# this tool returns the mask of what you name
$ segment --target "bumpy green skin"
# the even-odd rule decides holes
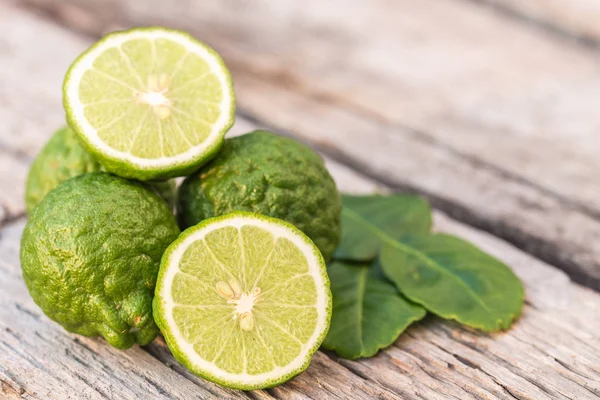
[[[147,344],[159,333],[152,316],[152,300],[161,257],[164,251],[179,235],[179,229],[171,212],[163,200],[140,184],[104,173],[89,173],[66,181],[50,192],[33,211],[25,228],[21,243],[21,264],[25,281],[33,299],[47,315],[69,331],[87,336],[102,335],[110,345],[123,349],[131,347],[134,343]]]
[[[183,230],[205,219],[235,211],[250,211],[285,220],[293,224],[310,237],[328,261],[338,245],[340,235],[341,201],[335,183],[326,168],[320,156],[309,148],[293,140],[265,131],[255,131],[245,135],[225,140],[223,149],[215,159],[197,172],[185,179],[178,192],[177,214],[180,226]]]
[[[63,181],[82,174],[100,171],[102,167],[81,145],[75,133],[68,128],[64,127],[56,131],[48,142],[35,159],[32,165],[27,179],[25,200],[27,212],[31,213],[34,207],[42,201],[46,194],[56,187]]]
[[[35,206],[40,203],[47,194],[61,183],[73,177],[87,173],[104,171],[102,165],[82,146],[78,137],[70,128],[65,127],[56,131],[48,142],[35,159],[30,169],[27,181],[25,199],[27,213],[30,214]],[[155,192],[167,202],[171,209],[175,208],[176,194],[176,185],[174,179],[163,182],[153,182],[148,184]]]

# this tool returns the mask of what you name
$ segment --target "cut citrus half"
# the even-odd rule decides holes
[[[112,33],[93,45],[74,62],[67,73],[63,88],[63,100],[69,124],[79,135],[90,152],[95,155],[108,171],[125,177],[143,180],[164,179],[191,173],[214,155],[222,143],[224,135],[234,122],[235,98],[231,76],[219,55],[215,51],[183,32],[156,27],[150,27]]]
[[[273,387],[290,379],[306,369],[328,330],[331,315],[332,299],[325,264],[321,254],[309,238],[291,224],[255,213],[235,212],[224,216],[208,219],[185,231],[166,251],[162,259],[153,305],[155,319],[175,357],[195,374],[224,386],[246,390]]]

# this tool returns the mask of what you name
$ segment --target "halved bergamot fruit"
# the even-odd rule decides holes
[[[328,330],[331,314],[332,300],[325,264],[320,252],[307,236],[292,225],[281,220],[247,212],[235,212],[223,216],[208,219],[185,231],[166,251],[162,259],[153,306],[156,321],[175,357],[195,374],[224,386],[246,390],[273,387],[290,379],[306,369]]]
[[[108,171],[125,177],[143,180],[162,179],[189,174],[213,156],[222,144],[223,136],[234,122],[235,98],[231,76],[219,55],[214,50],[183,32],[156,27],[150,27],[112,33],[93,45],[74,62],[67,73],[63,88],[63,100],[69,124],[79,135],[87,148],[104,166]]]

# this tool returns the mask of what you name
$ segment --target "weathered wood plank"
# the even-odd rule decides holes
[[[0,395],[16,393],[26,398],[39,399],[66,399],[70,398],[93,399],[201,399],[217,397],[224,398],[247,398],[241,393],[225,389],[207,382],[197,385],[174,371],[145,351],[137,347],[127,351],[118,351],[97,340],[70,335],[60,327],[47,319],[29,297],[21,276],[18,260],[19,241],[24,222],[19,222],[1,231],[0,246],[0,378],[2,384]]]
[[[1,148],[0,149],[0,226],[2,226],[3,222],[17,217],[23,213],[24,209],[23,203],[24,201],[24,184],[27,173],[27,166],[28,162]]]
[[[343,397],[352,395],[358,398],[462,398],[510,398],[533,399],[556,398],[597,398],[600,393],[600,322],[597,317],[600,310],[599,295],[571,283],[564,274],[495,238],[455,222],[437,212],[436,224],[439,228],[468,238],[509,263],[525,282],[528,300],[524,315],[513,330],[505,334],[485,335],[468,331],[454,324],[431,318],[412,328],[391,348],[374,358],[357,362],[343,361],[336,363],[333,356],[319,353],[309,371],[290,383],[267,393],[251,393],[256,397],[304,398],[308,395],[314,398]],[[75,337],[64,332],[40,313],[27,294],[20,276],[17,255],[21,222],[0,231],[0,322],[0,342],[5,343],[0,352],[0,394],[33,398],[100,397],[98,389],[117,398],[151,398],[161,391],[141,377],[149,377],[172,397],[185,398],[190,383],[196,392],[209,396],[227,397],[230,392],[215,392],[218,388],[190,375],[177,366],[160,340],[147,348],[121,352],[109,348],[99,340]],[[376,190],[376,186],[336,163],[329,162],[329,166],[343,190],[360,192]],[[60,39],[50,33],[58,28],[35,20],[38,38],[55,38],[49,44],[70,47],[69,35]],[[236,131],[252,129],[250,122],[239,118]],[[112,377],[110,371],[122,379],[133,371],[134,376],[125,385]],[[85,368],[65,353],[66,349],[91,367]],[[26,112],[13,118],[16,124],[29,118]],[[62,367],[79,373],[72,378],[61,371]],[[10,184],[23,185],[19,181],[6,179]],[[32,365],[30,360],[36,360],[41,366]],[[36,152],[31,146],[24,153]],[[167,369],[157,359],[172,367]],[[284,109],[294,103],[284,103]],[[48,396],[48,389],[55,391]]]
[[[8,34],[0,40],[0,119],[3,123],[0,135],[0,149],[13,152],[23,158],[32,158],[55,130],[66,123],[62,106],[62,83],[66,70],[77,55],[74,51],[81,52],[88,46],[88,41],[61,29],[35,29],[36,19],[31,18],[22,12],[15,12],[13,7],[0,3],[0,25]]]
[[[376,376],[380,383],[394,387],[409,374],[421,381],[430,382],[444,392],[462,398],[474,397],[509,398],[513,395],[519,398],[593,398],[600,395],[600,356],[600,337],[593,331],[600,328],[598,294],[570,284],[568,278],[563,274],[490,235],[469,228],[437,212],[435,218],[436,229],[457,234],[471,241],[511,265],[525,283],[527,294],[527,304],[522,317],[513,330],[505,334],[480,335],[450,323],[439,324],[439,320],[429,318],[412,329],[382,356],[356,362],[343,360],[339,361],[361,375]],[[339,166],[331,165],[331,169],[343,190],[374,190],[358,184],[355,176],[342,177],[344,173]],[[587,304],[591,307],[580,315],[573,312],[576,304]],[[578,366],[574,369],[572,364],[563,364],[577,359]],[[577,354],[595,354],[586,360]],[[593,319],[595,327],[589,332],[588,325]],[[562,371],[558,373],[555,369],[558,365]]]
[[[327,148],[323,150],[396,187],[428,194],[438,207],[463,220],[497,234],[565,270],[578,281],[598,289],[600,282],[600,189],[596,182],[600,174],[598,131],[600,127],[600,116],[593,105],[600,101],[598,59],[594,54],[468,2],[402,1],[391,4],[384,1],[310,1],[299,4],[295,2],[197,1],[168,4],[158,1],[118,1],[109,6],[96,0],[27,0],[77,29],[96,35],[119,26],[162,24],[186,29],[218,48],[234,72],[240,108],[251,116]],[[94,24],[89,24],[90,15],[96,17]]]
[[[23,222],[2,231],[0,239],[0,302],[4,310],[0,315],[0,395],[40,399],[87,398],[142,399],[163,398],[230,398],[245,397],[235,392],[221,389],[189,373],[175,361],[161,339],[144,349],[137,348],[121,353],[104,345],[101,341],[87,338],[74,338],[43,316],[27,294],[18,266],[18,241]],[[28,164],[56,126],[63,124],[59,90],[57,96],[40,97],[35,94],[45,90],[52,91],[52,83],[57,83],[67,65],[54,69],[50,67],[42,80],[34,81],[25,93],[12,92],[10,86],[0,94],[4,98],[29,98],[37,100],[41,118],[31,117],[27,108],[10,108],[5,116],[11,128],[10,135],[2,135],[3,142],[0,160],[0,200],[7,217],[13,219],[23,212],[23,191]],[[301,399],[311,394],[319,398],[339,398],[344,395],[336,392],[336,388],[343,387],[353,394],[348,398],[393,398],[394,396],[374,383],[364,380],[323,354],[319,354],[310,370],[288,387],[274,390],[273,395]],[[3,47],[4,55],[15,64],[3,66],[12,74],[21,65],[25,76],[33,72],[41,60],[32,48],[27,51],[22,49],[24,43],[13,44]],[[77,49],[77,40],[68,40],[51,30],[39,37],[48,39],[48,43],[61,48]],[[34,20],[23,13],[16,15],[14,27],[35,27]],[[235,135],[255,128],[251,123],[241,120],[231,132]],[[266,391],[250,392],[252,398],[272,398]],[[35,30],[24,35],[28,40]],[[17,80],[15,76],[9,76],[5,80]],[[136,368],[130,368],[132,363],[137,363]],[[314,385],[320,378],[324,382]],[[7,15],[0,11],[0,18]]]
[[[111,399],[139,399],[246,398],[243,393],[224,389],[192,375],[176,362],[161,338],[143,350],[137,347],[123,352],[112,348],[100,340],[68,334],[59,326],[46,318],[29,297],[21,276],[18,260],[19,239],[25,222],[19,222],[1,231],[0,244],[0,338],[0,395],[18,394],[28,396],[33,399],[64,399],[68,398]],[[319,354],[307,372],[288,386],[273,391],[276,396],[306,399],[312,394],[317,398],[390,399],[394,397],[389,391],[359,377],[323,354]],[[273,398],[266,391],[253,391],[248,394],[257,399]],[[336,388],[346,388],[348,395],[336,393]]]
[[[314,0],[301,6],[294,2],[232,2],[191,1],[172,6],[159,1],[138,2],[126,1],[114,2],[114,8],[102,14],[118,17],[102,30],[121,25],[160,23],[184,27],[217,46],[238,70],[243,66],[264,78],[269,74],[280,83],[297,84],[297,89],[344,103],[358,112],[426,131],[433,137],[455,149],[537,182],[577,200],[600,206],[600,189],[581,185],[595,180],[585,172],[600,172],[600,164],[594,156],[598,148],[594,134],[600,122],[592,105],[597,91],[591,89],[600,82],[597,72],[598,59],[587,52],[521,27],[471,4],[451,1],[398,2],[393,6],[384,1],[322,2]],[[547,171],[558,159],[577,154],[579,161],[549,177]],[[35,3],[49,4],[50,10],[65,9],[61,14],[75,25],[77,20],[69,15],[69,10],[80,10],[52,0],[31,0]],[[107,10],[106,3],[95,0],[73,0],[69,2],[94,11]],[[527,170],[517,160],[530,158]],[[516,161],[511,165],[505,162],[506,158]]]
[[[150,351],[136,347],[126,351],[118,351],[101,341],[69,334],[57,325],[47,319],[29,297],[20,272],[18,260],[19,239],[25,221],[20,221],[1,231],[0,238],[0,323],[0,395],[19,395],[24,398],[41,399],[64,399],[68,398],[97,399],[164,399],[248,398],[241,392],[225,389],[213,384],[196,378],[197,383],[177,372],[174,359],[170,356],[170,364],[154,357]],[[263,391],[248,392],[255,399],[273,398]]]
[[[373,358],[356,362],[341,360],[319,353],[306,373],[282,387],[255,395],[283,398],[404,398],[410,399],[427,398],[511,398],[530,399],[565,398],[592,399],[600,395],[600,323],[597,316],[600,311],[600,295],[572,284],[563,273],[495,238],[453,221],[442,214],[436,212],[435,221],[437,229],[467,238],[510,264],[524,281],[527,293],[527,304],[523,316],[509,333],[487,335],[467,330],[457,325],[431,317],[412,328],[391,348]],[[85,393],[96,399],[96,390],[114,393],[114,398],[133,398],[132,390],[142,391],[147,398],[153,398],[157,384],[174,398],[188,398],[168,379],[177,379],[169,375],[163,380],[162,364],[156,364],[158,359],[170,367],[167,371],[178,374],[211,391],[206,396],[216,395],[214,386],[190,374],[173,359],[162,340],[158,340],[143,351],[137,348],[126,352],[115,351],[99,340],[69,335],[41,314],[26,292],[18,265],[18,241],[23,224],[19,222],[1,231],[0,252],[0,343],[13,352],[0,352],[1,380],[14,391],[30,394],[34,398],[61,398],[62,394]],[[357,192],[383,190],[336,163],[330,161],[328,165],[342,190]],[[126,381],[126,388],[122,388],[125,371],[131,376],[130,368],[135,368],[136,386]],[[79,373],[79,378],[68,378],[69,371]],[[154,377],[153,385],[145,382],[144,376]],[[59,364],[66,372],[53,374]],[[81,361],[89,366],[82,370]]]

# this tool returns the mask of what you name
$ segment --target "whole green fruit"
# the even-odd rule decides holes
[[[56,131],[48,142],[35,159],[30,169],[26,186],[25,200],[27,212],[31,213],[34,207],[42,201],[46,194],[56,187],[62,182],[73,177],[86,173],[102,171],[102,167],[81,145],[75,133],[71,131],[67,126]]]
[[[36,157],[30,169],[27,180],[25,198],[27,213],[30,214],[34,207],[42,201],[46,194],[63,182],[73,177],[92,172],[105,170],[81,144],[76,134],[67,126],[56,131],[49,141]],[[175,195],[176,189],[174,180],[147,183],[151,188],[173,208],[175,203]]]
[[[328,261],[337,246],[340,237],[341,201],[335,183],[318,154],[299,142],[265,131],[255,131],[241,136],[225,140],[222,150],[215,159],[185,180],[179,189],[177,209],[179,223],[182,230],[207,218],[235,211],[250,211],[285,220],[293,224],[311,238]]]
[[[138,183],[104,173],[89,173],[67,180],[51,191],[33,211],[23,233],[20,256],[24,279],[31,295],[46,315],[60,324],[68,331],[87,336],[102,335],[110,345],[126,349],[136,343],[143,345],[153,340],[159,332],[152,317],[152,301],[161,257],[166,247],[178,237],[179,229],[173,215],[164,201],[154,193]]]

